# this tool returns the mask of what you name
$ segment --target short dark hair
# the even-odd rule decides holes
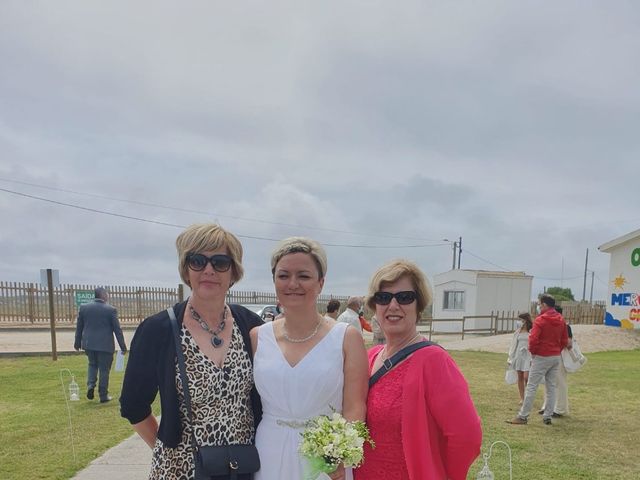
[[[94,294],[95,298],[105,299],[106,298],[108,294],[107,290],[103,287],[97,287],[96,289],[95,287]]]
[[[340,308],[341,302],[335,299],[331,299],[328,303],[326,309],[327,313],[332,313],[337,312]]]
[[[554,307],[556,311],[557,312],[561,314],[563,313],[563,308],[560,306],[556,306]]]
[[[540,304],[541,302],[551,308],[555,308],[556,301],[554,297],[548,294],[544,294],[539,297]]]

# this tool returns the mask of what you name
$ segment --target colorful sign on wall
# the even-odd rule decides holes
[[[608,305],[604,324],[630,329],[640,329],[640,230],[637,235],[633,235],[622,237],[620,243],[615,240],[600,247],[600,251],[611,253],[609,277]]]

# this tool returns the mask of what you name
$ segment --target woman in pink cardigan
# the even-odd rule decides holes
[[[370,283],[367,305],[373,309],[387,340],[387,344],[375,346],[369,350],[370,388],[367,403],[367,423],[376,446],[374,450],[366,443],[364,463],[356,472],[355,480],[464,480],[471,465],[480,452],[482,437],[480,420],[471,399],[466,381],[456,364],[444,349],[428,342],[417,332],[417,322],[421,314],[432,299],[428,282],[421,270],[410,261],[398,260],[384,265],[374,274]]]

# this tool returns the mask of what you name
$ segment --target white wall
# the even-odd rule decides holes
[[[530,303],[532,283],[532,277],[528,276],[500,276],[484,275],[480,273],[477,280],[477,302],[474,315],[482,316],[489,315],[493,312],[513,312],[517,313],[528,312],[530,308]],[[491,324],[490,319],[469,319],[468,324],[469,328],[489,328]]]
[[[443,319],[452,318],[459,319],[466,315],[471,315],[475,309],[476,299],[476,272],[463,270],[453,270],[439,274],[434,277],[434,302],[432,315],[434,319]],[[443,310],[444,291],[465,291],[465,299],[464,310]],[[461,331],[462,326],[461,322],[437,322],[433,324],[433,331],[452,332]]]
[[[433,319],[440,319],[454,318],[459,319],[464,316],[490,315],[492,311],[513,311],[520,312],[529,311],[532,283],[532,277],[512,275],[513,276],[493,275],[481,272],[462,270],[452,270],[434,276],[434,298]],[[465,310],[443,310],[444,291],[465,291]],[[461,330],[461,322],[438,322],[433,325],[433,331],[442,331],[453,332]],[[469,319],[466,324],[466,328],[489,328],[491,323],[490,319]]]
[[[617,247],[611,251],[609,274],[609,289],[607,303],[607,314],[605,323],[609,325],[640,329],[640,265],[633,265],[632,254],[636,252],[635,263],[640,263],[640,236]],[[620,295],[626,296],[625,302],[629,305],[620,305],[618,300],[613,306],[613,294],[620,300]],[[615,287],[616,278],[620,283],[624,282],[620,289]]]
[[[525,312],[529,311],[531,299],[532,277],[499,277],[485,276],[480,274],[477,281],[478,291],[478,301],[476,307],[476,315],[488,315],[493,311],[508,311]]]

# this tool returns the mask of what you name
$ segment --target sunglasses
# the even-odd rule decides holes
[[[195,271],[201,271],[205,269],[208,263],[210,263],[215,271],[220,272],[225,272],[229,270],[233,261],[228,255],[220,254],[213,255],[210,257],[197,253],[189,253],[186,258],[189,268]]]
[[[373,298],[374,303],[378,305],[389,305],[394,297],[399,305],[407,305],[412,303],[416,300],[417,296],[416,292],[412,291],[403,291],[395,293],[379,291],[374,293]]]

